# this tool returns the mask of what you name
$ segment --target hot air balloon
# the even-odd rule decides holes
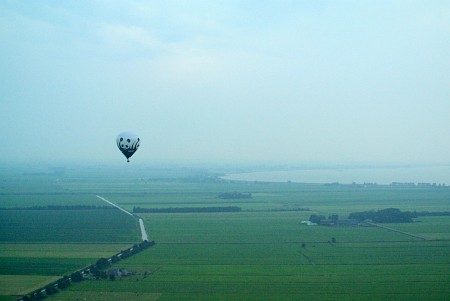
[[[124,155],[127,159],[127,162],[130,162],[129,159],[136,151],[139,147],[140,143],[140,139],[136,134],[132,132],[127,131],[119,134],[116,139],[116,142],[119,149]]]

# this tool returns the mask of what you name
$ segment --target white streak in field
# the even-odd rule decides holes
[[[126,210],[111,202],[104,198],[100,196],[97,195],[95,196],[102,200],[106,202],[114,207],[115,207],[120,210],[129,215],[134,216],[133,214]]]
[[[139,222],[141,230],[142,241],[148,241],[148,236],[142,219],[140,218],[139,217]]]
[[[131,216],[135,217],[135,215],[113,203],[102,197],[98,195],[95,196],[116,208]],[[148,237],[143,221],[140,217],[139,220],[139,221],[141,233],[142,241],[147,241],[149,240]]]

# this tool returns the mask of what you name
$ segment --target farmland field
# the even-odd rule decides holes
[[[59,243],[55,242],[50,244],[32,243],[0,243],[0,295],[3,296],[25,294],[36,289],[43,286],[47,283],[54,281],[61,276],[69,274],[76,270],[91,264],[100,258],[110,256],[130,246],[126,243],[120,244],[113,243],[93,244],[77,244]]]
[[[59,179],[53,175],[27,170],[3,169],[1,172],[2,180],[0,188],[0,300],[16,300],[7,296],[15,296],[35,290],[67,274],[93,263],[100,258],[110,256],[138,241],[140,236],[136,220],[113,209],[103,209],[104,204],[91,194],[81,193],[66,190],[59,185]],[[34,206],[61,206],[74,205],[99,207],[99,209],[75,210],[35,210]]]
[[[450,190],[446,187],[433,188],[349,185],[333,185],[220,181],[215,175],[199,170],[156,170],[137,169],[117,174],[108,169],[71,169],[57,176],[44,173],[37,175],[4,172],[6,176],[0,189],[0,208],[10,208],[0,211],[0,279],[6,283],[21,283],[21,291],[94,262],[99,258],[109,256],[140,240],[136,220],[115,209],[76,210],[43,210],[19,209],[40,205],[105,205],[95,195],[100,195],[130,211],[135,207],[148,208],[170,208],[238,206],[241,212],[187,213],[139,213],[155,246],[114,265],[132,271],[136,274],[117,280],[88,280],[75,284],[45,300],[129,300],[297,300],[301,297],[316,300],[448,300],[450,296],[450,216],[421,216],[412,223],[386,224],[390,229],[375,227],[345,227],[307,226],[300,223],[312,214],[330,215],[337,214],[342,218],[355,211],[377,210],[392,207],[410,211],[450,211]],[[225,192],[252,193],[249,199],[222,199],[217,196]],[[18,292],[2,285],[0,292],[5,298]]]

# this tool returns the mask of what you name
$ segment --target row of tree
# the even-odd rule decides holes
[[[433,212],[425,211],[421,211],[423,212],[413,212],[417,214],[417,216],[450,216],[450,212],[449,211]]]
[[[228,206],[224,207],[187,207],[165,208],[149,208],[133,207],[133,213],[199,213],[222,212],[240,212],[242,208],[235,206]]]
[[[361,221],[370,220],[377,223],[408,223],[413,221],[413,218],[416,218],[418,216],[416,212],[411,212],[407,211],[403,212],[400,209],[394,208],[381,209],[383,210],[374,211],[354,212],[349,215],[349,219],[355,219]]]
[[[49,205],[45,206],[22,207],[0,208],[0,210],[93,210],[102,209],[100,210],[109,209],[116,209],[113,207],[104,205],[104,206],[82,205]]]
[[[316,224],[320,224],[322,221],[327,220],[336,221],[340,218],[339,217],[337,214],[333,214],[329,216],[328,215],[328,219],[323,215],[312,214],[309,219],[309,221]]]
[[[223,199],[248,199],[252,198],[252,194],[250,193],[229,192],[228,192],[226,193],[222,193],[218,195],[218,198]]]
[[[100,258],[96,263],[81,270],[75,271],[69,276],[67,275],[50,284],[45,287],[36,290],[18,299],[18,301],[33,301],[45,299],[45,298],[69,287],[72,282],[79,282],[87,278],[105,279],[107,276],[105,269],[109,267],[114,263],[134,255],[154,245],[154,241],[144,241],[116,254],[109,258]]]
[[[404,212],[399,209],[395,208],[386,208],[388,209],[377,210],[379,211],[370,210],[372,211],[354,212],[348,215],[348,220],[356,220],[360,222],[368,220],[378,223],[404,223],[413,222],[413,218],[416,218],[420,216],[450,216],[450,212],[446,211],[440,212],[427,212],[429,211],[415,212],[417,211],[412,212],[406,211]],[[313,223],[320,224],[324,224],[331,221],[338,221],[340,217],[336,214],[333,214],[327,217],[323,215],[314,214],[308,219]]]

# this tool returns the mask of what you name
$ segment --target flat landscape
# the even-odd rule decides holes
[[[314,214],[327,217],[333,214],[344,220],[352,212],[397,208],[405,211],[450,212],[450,189],[446,187],[401,187],[386,185],[337,185],[222,181],[220,172],[200,169],[174,168],[170,169],[130,168],[125,173],[109,167],[78,168],[74,167],[54,172],[46,170],[2,168],[0,193],[0,300],[14,300],[59,278],[96,262],[99,258],[111,256],[141,241],[137,219],[109,206],[95,195],[101,196],[131,212],[136,208],[152,209],[187,208],[186,212],[136,213],[144,222],[149,236],[156,244],[138,254],[113,264],[112,268],[122,268],[131,271],[132,275],[116,279],[83,280],[45,299],[50,300],[296,300],[307,298],[313,300],[448,300],[450,296],[450,216],[419,216],[411,223],[392,223],[375,226],[308,226],[301,223]],[[194,208],[219,208],[239,207],[237,212],[195,212]],[[232,197],[220,197],[231,193]]]

